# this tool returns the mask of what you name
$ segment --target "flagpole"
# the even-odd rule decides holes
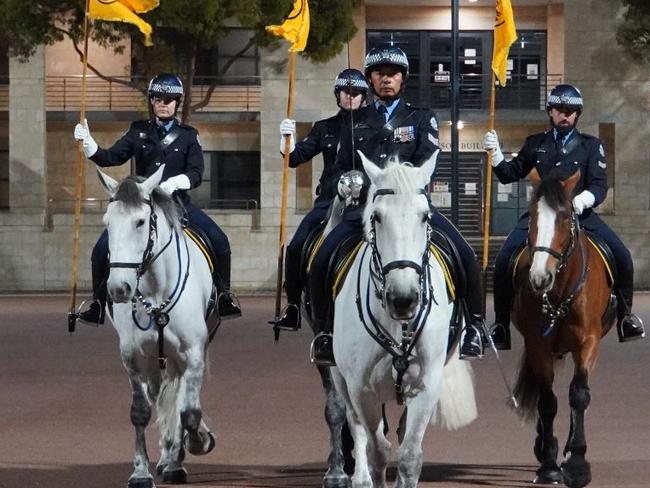
[[[78,270],[78,263],[80,228],[81,202],[83,186],[82,186],[84,166],[85,160],[83,150],[83,141],[78,141],[77,146],[77,161],[75,191],[75,200],[73,230],[72,267],[71,276],[71,286],[70,307],[68,317],[68,331],[71,333],[75,331],[76,317],[76,301]],[[84,41],[83,64],[81,90],[80,123],[84,123],[85,115],[86,89],[86,82],[88,58],[89,16],[89,6],[90,0],[86,0],[84,24]]]
[[[487,151],[486,187],[485,196],[483,232],[483,252],[482,256],[483,288],[484,297],[483,304],[485,310],[486,300],[485,296],[487,292],[487,270],[489,262],[489,244],[490,228],[491,212],[492,190],[492,153]],[[491,83],[490,104],[488,130],[491,131],[495,129],[495,110],[496,88],[496,75],[492,69]]]
[[[286,217],[288,193],[288,184],[291,135],[285,135],[285,146],[282,185],[281,215],[279,237],[278,264],[276,287],[275,316],[277,321],[280,316],[282,291],[285,240],[286,228]],[[296,51],[290,51],[289,64],[289,80],[287,110],[287,118],[291,119],[293,115],[293,97],[295,78],[295,69]],[[280,330],[275,327],[275,338],[278,339]]]

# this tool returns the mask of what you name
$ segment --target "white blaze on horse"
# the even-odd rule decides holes
[[[436,420],[436,409],[445,428],[455,429],[468,424],[477,417],[471,366],[454,351],[446,362],[449,330],[454,304],[448,297],[444,272],[437,260],[433,259],[429,247],[429,204],[425,191],[435,167],[438,152],[419,168],[391,160],[383,170],[359,153],[371,182],[364,217],[366,241],[356,256],[335,303],[334,320],[334,353],[337,365],[332,371],[337,391],[345,400],[348,421],[354,439],[356,463],[352,487],[384,487],[390,444],[383,432],[382,404],[397,399],[406,405],[400,424],[396,487],[404,488],[417,486],[422,466],[422,441],[427,426]]]
[[[108,291],[113,302],[112,320],[119,337],[121,357],[132,387],[131,420],[135,428],[136,439],[133,472],[128,481],[128,488],[154,488],[153,477],[150,473],[145,438],[145,429],[149,423],[154,403],[157,408],[161,455],[157,468],[164,482],[185,483],[187,474],[183,462],[186,448],[191,454],[205,454],[214,448],[214,438],[202,419],[200,396],[205,367],[209,334],[215,332],[217,323],[206,324],[206,316],[209,309],[213,283],[209,266],[200,249],[181,229],[181,208],[158,188],[163,172],[164,166],[148,179],[129,177],[119,183],[99,171],[100,179],[112,197],[103,219],[109,234],[110,264]]]

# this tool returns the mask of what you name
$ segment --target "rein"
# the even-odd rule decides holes
[[[187,240],[183,235],[183,241],[185,245],[187,265],[181,285],[182,265],[179,236],[177,231],[173,228],[168,240],[161,250],[154,254],[153,250],[158,234],[157,220],[152,201],[149,199],[144,201],[150,206],[149,237],[141,262],[109,262],[109,268],[124,268],[136,270],[136,289],[131,300],[132,308],[132,319],[137,328],[145,332],[151,329],[155,322],[158,330],[158,357],[160,369],[165,369],[167,359],[164,353],[164,342],[163,329],[169,322],[169,314],[178,302],[185,288],[189,276],[190,256]],[[178,275],[175,287],[169,296],[162,303],[157,306],[146,300],[139,289],[140,280],[150,267],[153,262],[164,253],[175,237],[176,243],[176,250],[178,266]],[[137,319],[137,306],[139,302],[149,317],[148,325],[142,326]]]
[[[374,218],[367,245],[364,249],[357,270],[357,291],[355,300],[360,321],[368,333],[386,352],[392,356],[392,364],[398,374],[394,386],[398,405],[403,405],[404,401],[403,386],[403,377],[410,364],[409,359],[422,331],[431,309],[434,298],[431,282],[431,270],[429,266],[430,251],[429,246],[425,246],[421,265],[409,260],[394,260],[383,267],[375,238]],[[412,321],[401,321],[401,340],[395,339],[391,334],[377,319],[372,312],[370,305],[370,283],[372,282],[376,299],[380,299],[382,308],[386,309],[385,277],[391,270],[411,268],[416,271],[420,279],[420,295],[422,302],[417,315]],[[365,318],[361,296],[361,268],[364,262],[366,254],[369,248],[371,249],[368,284],[365,296],[366,308],[371,328]],[[395,191],[391,189],[379,189],[373,199],[380,195],[394,195]],[[431,233],[431,228],[427,225],[427,242]],[[425,194],[424,188],[418,194]]]
[[[550,321],[548,326],[541,333],[545,337],[551,334],[558,320],[566,316],[575,297],[583,287],[586,280],[586,276],[588,269],[587,263],[586,250],[580,237],[581,236],[579,222],[576,214],[572,214],[571,231],[570,240],[566,247],[560,253],[552,249],[542,246],[536,246],[531,249],[530,253],[531,261],[533,255],[536,251],[547,252],[560,261],[556,270],[556,275],[560,273],[568,263],[571,256],[576,248],[579,248],[580,252],[581,263],[580,274],[569,295],[563,299],[556,305],[552,303],[548,295],[548,292],[544,292],[542,296],[542,312],[549,317]]]

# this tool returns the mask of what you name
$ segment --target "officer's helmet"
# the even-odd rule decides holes
[[[407,56],[401,48],[391,45],[386,45],[372,48],[367,54],[365,58],[365,67],[364,65],[365,76],[368,77],[374,68],[381,65],[390,65],[397,66],[402,72],[404,79],[408,78],[409,70],[409,64]]]
[[[561,109],[569,109],[575,111],[581,111],[583,107],[583,99],[580,90],[571,84],[561,84],[552,89],[548,97],[547,104],[547,110],[552,108]]]
[[[171,97],[179,102],[183,95],[183,86],[179,77],[173,74],[166,73],[162,73],[151,79],[148,89],[148,95],[150,99],[154,97]]]
[[[367,80],[359,70],[347,68],[340,72],[337,77],[334,86],[334,93],[337,97],[340,91],[344,89],[354,89],[362,92],[364,96],[368,93],[369,87]]]

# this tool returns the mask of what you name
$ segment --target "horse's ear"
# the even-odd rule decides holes
[[[434,173],[436,167],[437,161],[440,151],[440,149],[437,149],[430,158],[425,161],[420,167],[419,169],[422,181],[422,187],[425,187],[430,184],[432,176]]]
[[[371,182],[375,182],[381,174],[381,169],[375,163],[371,161],[359,150],[357,150],[362,162],[365,171],[369,178],[370,178]]]
[[[165,164],[162,164],[156,172],[149,177],[143,182],[140,185],[146,196],[150,196],[154,189],[159,186],[164,172]]]
[[[114,195],[119,183],[114,179],[108,175],[97,169],[97,173],[100,181],[103,187],[104,187],[111,197]]]
[[[529,172],[528,176],[531,183],[535,188],[539,185],[541,181],[541,177],[537,169],[538,168],[534,168]]]
[[[572,195],[575,187],[581,177],[581,173],[580,169],[576,170],[571,176],[562,181],[562,185],[564,189],[567,194]]]

